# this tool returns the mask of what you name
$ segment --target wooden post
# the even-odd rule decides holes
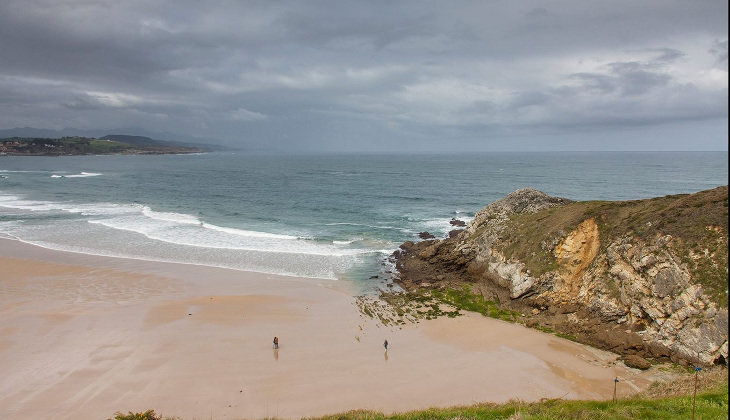
[[[614,385],[613,402],[615,403],[617,399],[617,384],[619,381],[620,380],[616,377],[614,380]]]
[[[696,395],[698,383],[698,372],[702,369],[699,367],[695,367],[695,380],[693,397],[692,416],[692,420],[696,419],[695,418]]]

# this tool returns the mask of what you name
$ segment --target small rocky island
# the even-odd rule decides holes
[[[451,233],[449,238],[404,243],[393,255],[399,272],[396,282],[409,293],[432,294],[450,290],[466,290],[518,315],[516,320],[530,327],[551,331],[574,340],[619,353],[639,367],[648,367],[648,359],[707,365],[728,363],[728,186],[697,193],[623,202],[592,201],[580,202],[550,196],[533,189],[519,190],[479,211],[464,229]]]
[[[208,151],[203,147],[152,139],[140,136],[116,135],[108,135],[101,138],[74,137],[50,138],[39,138],[17,137],[0,139],[0,155],[27,156],[53,156],[76,155],[141,154],[175,154],[198,153]]]

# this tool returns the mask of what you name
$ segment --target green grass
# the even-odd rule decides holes
[[[487,300],[481,295],[472,292],[471,288],[467,284],[460,289],[456,289],[452,288],[443,290],[436,290],[432,291],[432,296],[437,300],[455,307],[455,308],[479,313],[486,316],[511,322],[514,322],[521,314],[512,311],[500,308],[497,302]]]
[[[337,414],[305,418],[309,420],[381,420],[385,419],[402,420],[488,420],[552,420],[556,419],[639,420],[690,419],[692,415],[693,395],[695,375],[675,366],[674,369],[680,369],[677,377],[667,382],[657,382],[641,394],[613,402],[609,400],[602,401],[547,399],[531,403],[512,401],[502,404],[485,403],[445,408],[431,408],[387,415],[376,411],[362,410],[355,410]],[[713,368],[701,373],[695,408],[695,420],[726,419],[728,412],[728,385],[727,368]],[[141,413],[115,413],[113,420],[180,420],[181,417],[162,417],[151,410]]]
[[[606,401],[553,400],[531,403],[513,401],[503,404],[478,404],[467,406],[444,408],[432,408],[388,415],[375,411],[357,410],[319,417],[307,417],[308,420],[445,420],[549,420],[562,419],[619,420],[636,419],[646,420],[691,419],[692,413],[693,395],[653,399],[649,398],[638,398],[620,399],[616,402]],[[695,408],[695,416],[696,420],[726,419],[728,414],[728,390],[727,383],[715,389],[698,393]],[[125,415],[118,413],[114,420],[162,420],[153,410],[143,413],[131,413]],[[180,419],[176,418],[165,417],[165,419]]]
[[[608,420],[631,419],[661,420],[670,419],[690,419],[692,414],[692,395],[656,399],[646,398],[638,398],[622,399],[614,403],[610,401],[580,401],[552,400],[527,404],[518,402],[509,402],[505,404],[480,404],[462,407],[439,408],[386,415],[378,412],[361,410],[321,417],[309,418],[311,420],[378,420],[383,419],[406,420],[431,420],[502,419],[543,420],[566,419],[595,419]],[[726,419],[728,412],[728,391],[727,382],[722,387],[697,394],[695,419]]]
[[[511,322],[517,321],[521,315],[516,312],[500,308],[498,302],[486,300],[482,295],[473,292],[470,285],[464,285],[460,288],[451,288],[440,290],[419,290],[403,293],[383,293],[381,297],[382,301],[386,302],[391,309],[393,318],[387,317],[379,313],[375,314],[365,304],[359,308],[364,314],[370,317],[377,317],[385,326],[394,323],[404,323],[403,319],[414,321],[421,319],[429,320],[444,316],[453,318],[461,315],[461,311],[472,311],[486,316]]]

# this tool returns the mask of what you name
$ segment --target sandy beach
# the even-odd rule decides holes
[[[446,318],[398,327],[386,327],[359,313],[347,282],[284,277],[199,266],[102,257],[53,251],[2,238],[0,250],[0,419],[105,419],[117,412],[155,410],[160,414],[184,418],[240,419],[273,416],[289,419],[361,408],[387,412],[479,402],[534,401],[543,398],[570,398],[611,399],[616,376],[620,378],[618,393],[621,397],[648,387],[651,375],[617,364],[615,355],[520,326],[472,314],[452,319]],[[280,349],[272,349],[273,336],[280,338]],[[390,341],[387,353],[383,349],[383,340]]]

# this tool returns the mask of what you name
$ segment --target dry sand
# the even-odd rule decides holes
[[[100,257],[52,251],[0,238],[0,419],[106,419],[119,412],[153,410],[161,414],[186,419],[287,418],[327,414],[360,408],[389,412],[478,402],[533,401],[543,398],[572,398],[611,399],[615,377],[620,377],[619,397],[647,388],[650,375],[614,363],[617,356],[517,325],[473,315],[427,321],[398,328],[384,326],[360,314],[345,281],[301,279],[189,265]],[[280,350],[271,348],[274,335],[280,337]],[[385,338],[390,344],[387,354],[382,347]]]

